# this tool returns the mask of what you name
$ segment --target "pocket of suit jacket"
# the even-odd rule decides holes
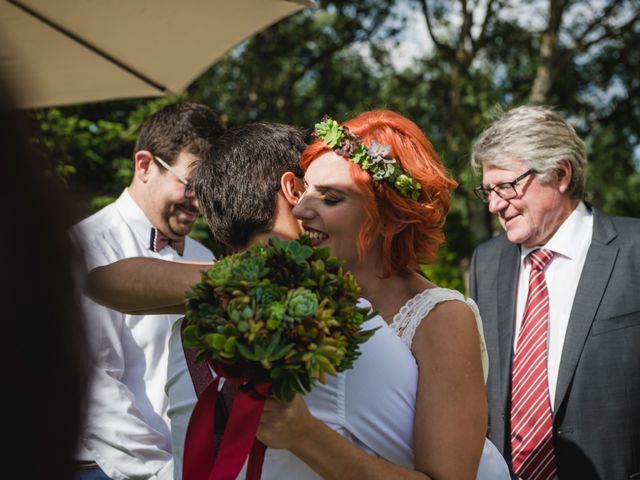
[[[633,327],[640,327],[640,310],[628,313],[606,318],[596,318],[592,326],[591,335],[600,335],[612,331]]]

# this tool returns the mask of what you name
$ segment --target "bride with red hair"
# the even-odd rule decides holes
[[[364,113],[341,125],[328,118],[316,125],[316,140],[304,151],[301,162],[306,190],[292,211],[317,246],[328,246],[333,254],[345,262],[345,268],[355,275],[363,295],[401,338],[415,359],[417,385],[412,393],[414,402],[407,408],[399,407],[379,414],[397,419],[397,428],[387,434],[389,440],[408,450],[406,457],[384,458],[377,452],[341,435],[311,414],[301,396],[286,404],[268,400],[257,437],[271,448],[288,450],[324,478],[358,478],[509,479],[506,465],[495,447],[485,438],[487,429],[487,406],[485,386],[487,359],[477,306],[458,292],[438,287],[420,273],[419,264],[433,262],[444,239],[442,230],[449,207],[449,193],[457,184],[448,175],[432,145],[413,122],[394,112],[379,110]],[[376,382],[399,382],[397,377],[406,377],[410,372],[395,372],[364,385],[360,394],[364,408],[376,399]]]

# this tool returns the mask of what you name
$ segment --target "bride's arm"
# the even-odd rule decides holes
[[[437,305],[418,326],[412,344],[412,351],[418,364],[419,378],[414,432],[416,469],[429,472],[435,479],[476,479],[488,426],[488,411],[480,351],[480,341],[474,313],[463,301],[446,301]]]
[[[331,479],[365,478],[370,479],[436,479],[475,480],[477,473],[487,427],[487,406],[478,345],[479,339],[474,316],[469,308],[462,302],[444,302],[436,307],[420,325],[413,340],[413,352],[419,367],[419,376],[414,425],[415,470],[411,470],[370,455],[311,415],[302,398],[298,397],[287,405],[268,399],[257,437],[269,447],[288,449],[324,478]]]
[[[282,403],[272,399],[267,400],[257,435],[259,440],[266,444],[269,448],[287,449],[303,461],[324,479],[334,479],[339,480],[350,479],[387,480],[391,478],[401,480],[423,480],[432,478],[423,473],[398,466],[378,457],[372,456],[310,414],[302,397],[297,395],[291,403]]]
[[[117,261],[111,264],[96,268],[90,271],[87,280],[86,293],[96,302],[124,313],[142,314],[184,313],[184,292],[201,280],[201,273],[212,266],[212,262],[178,262],[142,257],[135,257]]]

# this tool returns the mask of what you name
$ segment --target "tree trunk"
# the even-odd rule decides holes
[[[549,17],[548,26],[542,37],[540,49],[540,59],[530,96],[530,103],[539,104],[545,103],[553,81],[553,64],[556,53],[560,26],[562,22],[562,16],[568,0],[549,0]]]

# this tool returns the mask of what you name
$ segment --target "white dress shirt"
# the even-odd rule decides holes
[[[555,392],[562,350],[570,314],[577,288],[593,233],[593,215],[581,201],[576,208],[560,227],[543,248],[553,251],[555,255],[544,271],[549,297],[548,360],[547,362],[549,390],[552,410],[554,409]],[[530,262],[526,257],[532,251],[540,247],[527,248],[523,246],[521,250],[521,265],[518,283],[516,322],[514,345],[515,351],[527,300]]]
[[[85,314],[89,340],[91,347],[93,368],[86,423],[76,458],[80,460],[94,460],[112,479],[171,479],[173,471],[172,450],[167,413],[168,401],[164,391],[167,376],[168,340],[173,323],[180,317],[176,315],[127,315],[105,308],[84,297]],[[197,242],[187,237],[182,258],[169,246],[155,254],[149,248],[151,224],[126,189],[117,201],[77,224],[73,230],[85,248],[88,269],[107,264],[127,257],[141,256],[172,260],[212,261],[213,253]]]
[[[367,452],[408,468],[414,468],[413,429],[418,374],[416,363],[409,349],[381,317],[377,316],[362,325],[365,329],[381,327],[368,341],[360,345],[361,355],[356,361],[353,369],[334,375],[328,375],[326,384],[316,383],[311,392],[305,395],[305,400],[313,416],[319,419]],[[167,388],[170,404],[169,414],[174,445],[175,469],[175,480],[181,480],[182,462],[185,436],[189,419],[196,402],[196,396],[184,357],[178,321],[174,326],[170,341],[169,368]],[[269,480],[295,479],[300,480],[320,478],[314,471],[287,450],[267,449],[261,478]],[[245,479],[244,469],[237,478]],[[370,305],[363,300],[360,305]]]

